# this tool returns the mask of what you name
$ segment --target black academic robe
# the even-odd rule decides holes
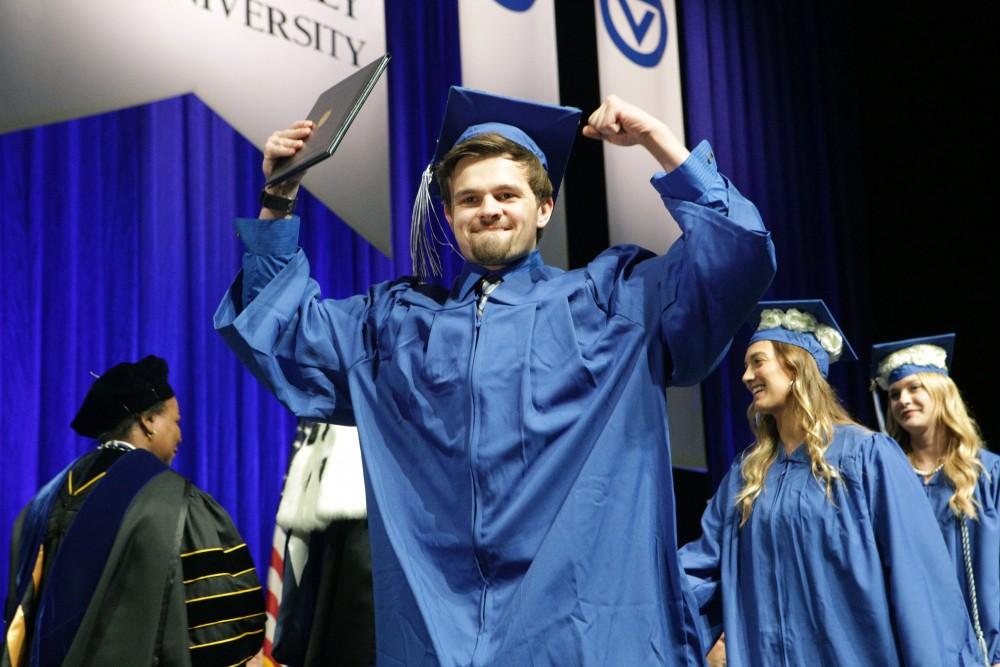
[[[5,613],[5,639],[0,667],[114,665],[224,666],[241,665],[257,653],[263,641],[264,613],[263,593],[247,548],[225,510],[205,493],[142,450],[99,449],[81,457],[48,484],[19,516],[13,531],[10,584]]]
[[[368,525],[366,519],[343,519],[334,521],[324,530],[309,534],[309,557],[297,583],[286,553],[283,593],[279,608],[272,654],[275,660],[291,667],[365,667],[375,664],[374,606]]]
[[[346,428],[300,419],[278,515],[278,524],[291,531],[290,542],[302,540],[308,546],[304,562],[293,566],[290,544],[285,547],[282,588],[271,651],[272,659],[290,667],[368,667],[375,664],[374,603],[368,523],[366,517],[359,442]]]

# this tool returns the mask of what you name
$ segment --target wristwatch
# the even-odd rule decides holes
[[[290,198],[270,193],[266,190],[262,190],[260,200],[260,202],[263,207],[276,212],[284,216],[290,215],[294,210],[297,200],[295,197]]]

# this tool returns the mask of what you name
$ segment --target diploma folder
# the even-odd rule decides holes
[[[320,95],[306,119],[314,122],[313,133],[299,152],[292,156],[278,161],[266,185],[275,185],[306,170],[333,155],[387,66],[391,55],[385,54],[327,90]]]

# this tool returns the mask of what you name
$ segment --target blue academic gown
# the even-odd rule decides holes
[[[665,386],[697,383],[711,370],[774,275],[773,246],[754,206],[717,172],[710,148],[704,142],[680,168],[652,179],[684,236],[662,257],[632,246],[610,248],[581,270],[566,272],[545,265],[536,251],[505,269],[480,318],[475,287],[485,270],[468,263],[449,291],[407,279],[375,285],[365,295],[323,301],[297,240],[298,219],[236,222],[247,249],[242,271],[215,314],[216,327],[250,370],[301,418],[358,424],[364,456],[375,589],[378,665],[539,665],[700,665],[704,649],[676,554],[675,515],[665,399]]]
[[[831,503],[812,474],[808,454],[803,446],[787,456],[782,446],[766,476],[764,492],[757,498],[747,524],[739,528],[740,512],[734,501],[743,483],[738,459],[721,483],[702,518],[703,537],[681,549],[680,558],[698,603],[717,625],[719,601],[730,667],[766,666],[894,667],[982,665],[954,571],[919,484],[899,446],[887,437],[856,426],[837,426],[825,459],[839,470],[844,482],[834,483]]]
[[[978,505],[978,519],[967,521],[980,618],[991,664],[1000,663],[1000,457],[986,450],[981,450],[979,456],[987,474],[980,474],[974,493]],[[955,490],[942,472],[937,472],[924,487],[955,565],[955,570],[971,613],[971,605],[959,523],[948,502]]]

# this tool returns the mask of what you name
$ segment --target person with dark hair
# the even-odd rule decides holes
[[[438,267],[434,234],[428,234],[431,187],[443,194],[444,213],[465,265],[450,289],[407,278],[373,286],[364,294],[341,300],[322,299],[297,240],[299,219],[286,216],[298,183],[285,183],[264,193],[261,219],[236,221],[245,249],[242,272],[216,311],[215,325],[243,362],[299,417],[358,426],[365,465],[376,616],[376,648],[379,665],[507,666],[542,665],[702,665],[704,654],[694,608],[678,565],[665,387],[698,383],[716,365],[734,333],[770,282],[774,271],[773,246],[756,210],[719,171],[707,141],[690,153],[663,122],[612,95],[590,117],[583,135],[623,146],[642,146],[663,168],[651,181],[684,233],[663,257],[631,245],[610,248],[579,270],[565,272],[544,263],[537,249],[538,232],[548,223],[579,121],[579,110],[452,88],[435,156],[415,207],[411,249],[418,274]],[[308,121],[271,135],[265,146],[264,172],[270,173],[277,158],[299,152],[313,130]]]
[[[889,411],[884,419],[876,396],[876,412],[885,429],[902,447],[931,504],[955,567],[984,658],[984,664],[1000,667],[1000,457],[986,449],[979,428],[949,372],[953,359],[955,334],[940,335],[878,344],[872,350],[872,391],[879,387],[887,393]]]
[[[263,596],[250,553],[225,510],[205,493],[169,468],[181,440],[180,411],[164,359],[149,355],[136,363],[118,363],[94,381],[71,425],[78,434],[98,440],[99,446],[76,460],[45,485],[20,514],[13,529],[10,578],[5,610],[6,629],[1,666],[163,665],[224,666],[244,664],[258,654],[263,638],[264,615]]]
[[[871,432],[849,417],[826,378],[830,364],[841,358],[857,358],[822,300],[762,302],[753,323],[759,323],[746,349],[743,381],[752,397],[747,414],[756,441],[734,462],[702,516],[703,537],[683,547],[679,556],[701,609],[709,620],[712,641],[724,630],[726,664],[737,666],[791,665],[871,667],[905,666],[968,667],[981,664],[954,571],[922,492],[897,444],[883,434]]]

